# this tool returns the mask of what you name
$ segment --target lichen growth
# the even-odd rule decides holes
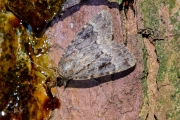
[[[149,28],[149,27],[153,29],[155,33],[154,38],[159,38],[163,39],[164,37],[164,40],[160,41],[156,41],[155,45],[159,63],[159,69],[157,78],[158,92],[157,106],[155,110],[157,119],[160,118],[171,119],[175,120],[180,118],[180,110],[176,107],[179,106],[179,101],[180,97],[179,92],[180,91],[179,84],[180,79],[179,79],[178,75],[180,67],[179,60],[180,59],[179,54],[180,49],[179,42],[180,42],[179,37],[180,24],[178,18],[180,9],[176,9],[179,4],[178,4],[176,0],[171,1],[171,0],[162,1],[164,0],[155,1],[149,1],[141,0],[140,6],[141,6],[144,23],[145,28]],[[164,14],[159,14],[162,13]],[[168,17],[166,16],[169,15]]]

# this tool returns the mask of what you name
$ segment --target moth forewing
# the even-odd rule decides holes
[[[128,69],[134,66],[136,61],[132,53],[122,44],[117,43],[112,40],[114,31],[112,20],[110,15],[108,11],[104,10],[98,14],[93,17],[82,29],[76,36],[72,41],[70,45],[66,48],[64,53],[59,62],[58,66],[58,70],[59,74],[63,76],[63,78],[71,79],[76,80],[82,80],[99,77],[114,73],[123,71]]]

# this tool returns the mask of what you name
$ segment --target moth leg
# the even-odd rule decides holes
[[[49,78],[45,81],[45,85],[42,86],[45,88],[47,95],[51,98],[53,98],[53,95],[51,91],[51,88],[55,86],[55,82],[50,78]]]
[[[65,80],[59,77],[57,77],[57,86],[59,87],[64,86],[64,88],[65,90],[68,86],[71,80]]]
[[[54,73],[54,77],[58,77],[59,75],[60,74],[56,71],[58,71],[57,67],[50,67],[48,68],[54,70],[55,74]]]
[[[53,69],[55,73],[54,76],[56,79],[57,77],[56,82],[56,86],[62,87],[61,86],[65,85],[64,81],[65,82],[65,80],[63,80],[61,76],[58,72],[58,68],[56,67],[52,67],[49,69]]]
[[[97,78],[93,78],[97,83],[99,79]]]
[[[96,82],[98,86],[101,82],[100,78],[93,78]]]
[[[67,88],[71,80],[64,80],[63,78],[59,77],[57,77],[56,82],[58,84],[55,84],[59,87],[64,86],[66,88]]]
[[[62,94],[61,93],[61,97],[62,95],[67,87],[68,87],[68,83],[69,84],[71,80],[66,81],[65,79],[63,82],[63,84],[64,88]]]
[[[64,82],[64,88],[65,90],[68,86],[71,80],[66,81],[65,79]]]

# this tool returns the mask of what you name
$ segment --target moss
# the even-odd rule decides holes
[[[171,13],[173,8],[174,8],[176,4],[176,0],[166,0],[167,4],[169,7],[169,12]]]
[[[164,55],[164,53],[162,53],[166,50],[162,48],[162,44],[164,43],[159,43],[161,42],[157,43],[156,48],[158,59],[160,64],[159,67],[157,81],[160,82],[164,81],[164,80],[166,76],[167,75],[165,75],[168,69],[167,70],[167,65],[166,67],[168,60],[167,62],[168,56]],[[165,53],[168,54],[170,53]]]
[[[179,61],[180,57],[176,54],[179,54],[179,45],[175,44],[178,43],[174,41],[177,41],[173,39],[169,44],[169,47],[165,47],[167,46],[167,43],[165,41],[164,44],[160,44],[156,49],[158,52],[157,51],[158,56],[162,56],[164,57],[160,57],[159,62],[160,60],[160,66],[158,74],[158,76],[157,80],[159,84],[163,82],[164,80],[168,78],[169,82],[173,84],[174,88],[171,88],[176,90],[176,92],[172,94],[175,94],[170,96],[171,100],[170,98],[171,102],[171,106],[175,106],[179,104],[178,100],[180,99],[180,94],[179,96],[180,88],[179,90],[180,86],[179,85],[180,79],[178,79],[177,72],[179,71],[180,67]],[[169,111],[168,116],[171,118],[176,119],[180,111],[180,110],[174,110],[176,109]],[[162,103],[162,106],[170,106],[166,104],[165,100],[163,105]],[[160,94],[159,97],[161,96]],[[161,103],[163,102],[162,100]]]
[[[143,51],[143,55],[144,65],[144,69],[142,77],[142,81],[143,93],[146,97],[147,95],[147,83],[146,78],[148,74],[147,61],[147,50],[144,46]]]
[[[177,76],[180,80],[180,70],[178,71],[177,72]]]
[[[146,118],[147,112],[143,110],[147,110],[148,102],[148,97],[147,88],[148,90],[147,85],[147,77],[148,73],[147,60],[147,56],[148,56],[146,47],[143,45],[142,48],[144,67],[144,69],[141,81],[142,81],[141,84],[142,82],[143,97],[143,106],[141,107],[141,111],[139,115],[140,119],[142,119],[142,120]],[[143,40],[142,37],[138,37],[139,40]]]
[[[143,13],[143,17],[145,26],[148,28],[148,27],[153,29],[154,31],[156,26],[157,27],[159,26],[158,13],[157,15],[158,10],[158,6],[157,5],[159,1],[149,1],[143,0],[140,5]]]
[[[179,53],[180,55],[180,44],[179,46],[180,41],[179,37],[180,25],[179,21],[177,17],[179,17],[179,9],[173,9],[178,5],[176,0],[170,1],[172,0],[168,0],[150,1],[142,0],[140,4],[142,10],[142,14],[145,28],[149,27],[153,29],[155,33],[155,37],[156,39],[160,32],[160,38],[164,38],[166,36],[165,33],[170,32],[167,30],[170,30],[167,25],[160,22],[162,22],[160,18],[158,12],[162,6],[168,8],[169,16],[170,26],[173,26],[174,29],[169,33],[175,35],[173,36],[168,37],[162,41],[156,41],[155,45],[159,63],[159,69],[157,79],[157,83],[158,85],[162,85],[167,84],[167,86],[171,86],[171,91],[167,92],[169,89],[166,88],[166,86],[162,87],[163,86],[157,86],[161,89],[161,93],[158,93],[157,108],[157,114],[161,115],[165,114],[167,119],[179,119],[180,115],[180,109],[175,109],[176,106],[179,106],[180,94],[180,79],[179,75],[180,65],[179,61],[180,59]],[[146,88],[142,88],[145,89],[146,91]],[[146,94],[146,92],[143,93]]]
[[[175,17],[171,17],[170,20],[171,20],[171,24],[174,24],[178,22],[178,21]]]

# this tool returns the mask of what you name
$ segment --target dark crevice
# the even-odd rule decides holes
[[[149,115],[149,112],[146,116],[145,120],[147,120]]]
[[[155,115],[154,114],[154,119],[157,120],[158,120],[157,116]]]

